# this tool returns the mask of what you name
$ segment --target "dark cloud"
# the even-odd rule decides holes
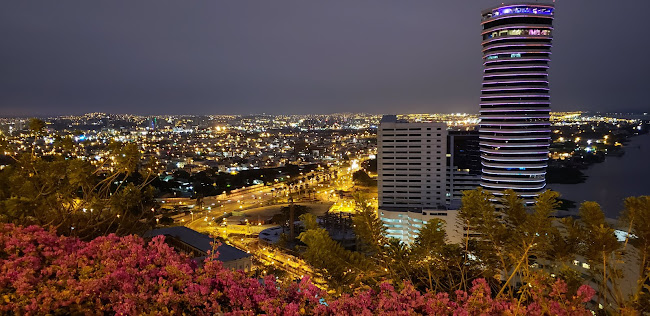
[[[93,111],[146,114],[181,113],[195,114],[300,113],[329,113],[341,111],[384,113],[447,112],[477,112],[481,75],[480,30],[480,10],[500,2],[483,0],[407,1],[382,0],[272,1],[227,0],[221,1],[110,0],[100,1],[67,0],[47,1],[19,0],[4,3],[0,15],[0,115],[83,113]],[[551,75],[553,108],[557,110],[584,109],[605,111],[628,110],[646,110],[650,107],[644,92],[650,84],[650,62],[646,56],[650,45],[645,29],[645,16],[650,10],[650,0],[597,1],[563,0],[557,3]]]

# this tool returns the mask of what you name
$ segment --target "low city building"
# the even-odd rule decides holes
[[[144,237],[152,238],[158,236],[165,236],[165,242],[179,251],[187,254],[194,258],[203,259],[207,256],[209,251],[214,251],[213,245],[217,240],[207,235],[198,232],[186,227],[180,226],[176,227],[172,227],[156,229],[146,233]],[[215,249],[219,253],[217,260],[222,262],[224,268],[236,270],[251,271],[252,267],[252,255],[236,248],[222,243]]]

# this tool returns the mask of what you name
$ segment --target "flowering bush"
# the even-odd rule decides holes
[[[324,300],[325,294],[304,278],[301,282],[283,285],[276,283],[274,277],[268,277],[263,280],[248,278],[241,272],[224,269],[214,256],[207,259],[202,267],[198,267],[185,256],[179,254],[165,244],[162,237],[155,238],[148,243],[136,236],[119,237],[111,235],[84,242],[75,238],[61,237],[38,226],[22,227],[6,224],[0,226],[0,314],[36,315],[47,314],[116,314],[120,315],[153,314],[184,314],[211,315],[218,313],[237,315],[254,315],[258,314],[285,315],[314,314],[318,315],[431,314],[439,315],[518,314],[591,315],[584,305],[594,294],[594,290],[583,285],[575,296],[567,296],[565,283],[558,281],[549,288],[535,289],[532,303],[520,304],[514,300],[492,298],[486,281],[476,280],[469,292],[458,291],[452,296],[445,293],[420,293],[407,283],[400,291],[385,283],[376,291],[366,291],[354,296],[346,296]]]

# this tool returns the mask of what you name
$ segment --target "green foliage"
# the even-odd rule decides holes
[[[129,143],[125,144],[118,142],[111,142],[108,146],[108,148],[112,158],[115,170],[119,173],[124,173],[129,175],[137,171],[140,160],[141,159],[139,150],[137,144],[133,143]]]
[[[622,213],[621,220],[628,228],[628,234],[630,237],[629,243],[637,249],[639,268],[637,285],[633,300],[633,304],[640,310],[647,313],[650,312],[650,215],[650,196],[642,196],[638,197],[629,197],[624,200],[624,209]]]
[[[308,213],[304,213],[306,214],[303,214],[298,217],[301,222],[302,222],[304,227],[305,227],[305,230],[317,229],[318,225],[316,217],[312,214]]]
[[[44,130],[46,125],[44,121],[40,119],[34,118],[33,118],[29,120],[28,124],[28,128],[31,133],[36,136],[42,134],[43,130]]]
[[[583,237],[588,235],[588,238],[583,238],[578,249],[578,254],[583,255],[591,267],[590,272],[594,280],[599,284],[598,297],[599,303],[606,307],[609,306],[608,302],[612,299],[617,300],[619,306],[625,305],[620,294],[616,292],[617,288],[617,279],[618,271],[616,271],[615,262],[618,258],[618,251],[621,246],[614,233],[614,229],[606,222],[605,217],[598,203],[586,201],[580,206],[579,213],[580,217],[579,224],[579,229]]]
[[[539,294],[534,289],[541,275],[555,274],[555,278],[563,279],[570,291],[577,290],[586,280],[573,264],[574,259],[585,260],[589,265],[590,281],[599,284],[598,301],[605,306],[605,313],[645,312],[650,301],[650,269],[648,265],[648,250],[650,246],[650,197],[627,198],[622,220],[629,228],[629,244],[638,250],[640,265],[638,288],[633,298],[624,297],[618,284],[621,278],[621,267],[631,256],[624,256],[624,245],[618,241],[611,226],[596,202],[585,202],[580,206],[580,218],[555,218],[555,211],[560,204],[558,192],[547,191],[537,196],[533,204],[528,205],[513,191],[506,191],[504,196],[497,198],[481,188],[464,192],[458,223],[464,227],[467,237],[461,245],[450,245],[445,242],[445,222],[439,219],[430,220],[423,226],[414,242],[408,245],[386,237],[386,228],[363,196],[356,196],[356,213],[353,219],[359,244],[359,252],[349,252],[331,239],[325,230],[318,228],[314,217],[307,232],[301,235],[308,244],[306,260],[318,267],[321,276],[339,292],[352,292],[365,287],[375,288],[381,279],[386,278],[396,283],[407,281],[420,290],[452,292],[465,289],[475,279],[485,277],[490,285],[499,290],[496,295],[527,302],[533,301]],[[348,275],[344,271],[353,272],[365,277],[362,282]]]
[[[371,263],[365,256],[360,253],[346,250],[337,242],[333,240],[325,229],[312,226],[316,222],[314,214],[304,214],[302,217],[310,228],[300,234],[299,239],[307,246],[306,250],[303,254],[303,258],[307,261],[316,272],[318,277],[326,282],[331,289],[338,293],[349,292],[353,289],[365,288],[374,283],[369,281],[373,276],[374,269]]]
[[[357,200],[357,211],[352,218],[352,222],[354,226],[354,231],[359,241],[360,249],[370,254],[379,254],[388,242],[386,235],[386,228],[383,223],[379,218],[374,210],[364,205]]]
[[[367,198],[362,195],[356,195],[356,212],[353,218],[354,228],[358,241],[358,251],[353,252],[343,249],[341,245],[331,239],[325,230],[317,226],[314,215],[307,214],[300,218],[308,230],[299,236],[307,246],[304,257],[311,266],[315,267],[320,277],[328,282],[329,286],[337,292],[352,292],[369,287],[376,288],[382,280],[394,282],[410,282],[420,289],[454,291],[471,282],[463,278],[470,273],[473,279],[479,275],[475,268],[465,266],[462,261],[463,256],[462,249],[457,245],[446,245],[445,238],[444,222],[436,219],[428,222],[423,226],[418,237],[411,246],[397,240],[386,238],[386,228],[373,209],[369,205]]]
[[[458,217],[462,222],[466,235],[472,234],[478,236],[468,241],[468,251],[481,262],[485,267],[485,274],[486,278],[491,278],[510,268],[511,263],[507,262],[507,252],[504,248],[509,237],[507,227],[504,222],[499,219],[503,216],[496,208],[492,201],[497,198],[481,188],[474,190],[464,191],[462,199],[462,207],[460,208]]]
[[[645,273],[646,269],[650,268],[649,264],[650,248],[650,196],[642,196],[638,197],[628,197],[624,202],[624,209],[622,213],[621,221],[629,226],[629,232],[632,236],[629,242],[634,246],[641,251],[641,268],[640,273]]]
[[[271,218],[271,222],[277,224],[284,225],[288,221],[290,217],[290,206],[284,206],[280,209],[280,213],[276,214]],[[309,212],[309,208],[304,205],[300,205],[296,204],[294,207],[294,218],[296,219],[300,218],[300,216]]]
[[[159,224],[162,225],[173,225],[174,223],[174,219],[168,216],[162,216],[159,220]]]
[[[450,292],[454,290],[465,288],[465,283],[468,276],[472,279],[478,275],[475,267],[471,267],[464,264],[464,260],[465,254],[463,248],[459,245],[446,243],[445,222],[439,219],[432,219],[425,224],[421,229],[413,244],[410,247],[410,253],[408,266],[411,267],[410,280],[413,284],[419,285],[420,288],[425,288],[432,291],[445,291]]]
[[[289,245],[290,241],[290,239],[288,235],[284,233],[281,233],[276,244],[277,247],[281,248],[285,248]]]
[[[35,224],[54,227],[60,233],[88,239],[113,232],[123,235],[140,232],[149,228],[153,220],[150,213],[144,211],[154,205],[152,188],[148,184],[149,179],[136,171],[140,158],[137,146],[116,143],[111,145],[115,153],[98,166],[93,166],[89,161],[61,156],[36,157],[33,153],[21,153],[12,157],[12,164],[0,171],[0,217],[1,221],[14,223],[22,225]],[[33,128],[38,129],[40,123],[36,122]]]
[[[581,251],[584,256],[593,263],[599,263],[602,259],[603,253],[610,254],[617,250],[620,246],[614,233],[614,230],[605,220],[604,214],[597,202],[587,202],[582,203],[579,211],[582,233],[590,238],[582,239],[582,247]]]
[[[559,220],[557,228],[550,230],[548,237],[549,245],[543,257],[561,267],[561,269],[570,269],[571,263],[575,258],[575,256],[578,252],[578,248],[583,237],[582,232],[577,221],[570,217]]]
[[[420,231],[414,242],[412,249],[412,254],[424,258],[429,257],[436,254],[441,253],[446,244],[445,240],[446,234],[444,227],[444,221],[434,218],[426,223],[420,230]]]
[[[359,171],[354,172],[352,176],[352,178],[355,184],[361,186],[365,186],[369,187],[372,186],[376,186],[376,181],[371,178],[370,177],[366,172],[362,170],[357,170]]]
[[[6,152],[11,149],[9,145],[9,143],[6,136],[4,135],[2,131],[0,131],[0,155],[4,154]]]
[[[378,169],[377,160],[376,158],[374,159],[370,159],[366,160],[361,164],[363,168],[369,172],[377,173]]]
[[[459,212],[459,218],[466,229],[465,234],[474,238],[466,237],[467,250],[483,268],[484,277],[495,284],[502,283],[500,294],[508,290],[509,295],[514,295],[511,281],[516,279],[526,282],[532,278],[531,267],[534,258],[545,257],[551,247],[551,238],[561,236],[553,224],[553,215],[558,205],[558,193],[551,191],[544,192],[537,197],[532,208],[527,208],[522,199],[512,190],[505,191],[503,196],[498,199],[481,188],[478,189],[464,192],[462,199],[462,206]],[[527,295],[524,291],[519,295]],[[498,204],[491,202],[499,200]]]

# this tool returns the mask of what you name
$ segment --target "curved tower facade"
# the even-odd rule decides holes
[[[480,145],[482,169],[481,186],[497,196],[501,195],[506,189],[513,189],[529,203],[546,188],[545,177],[549,151],[550,135],[550,125],[549,118],[550,108],[549,85],[547,73],[551,56],[552,26],[554,6],[543,4],[514,4],[499,6],[482,12],[482,46],[484,67],[480,108]]]

